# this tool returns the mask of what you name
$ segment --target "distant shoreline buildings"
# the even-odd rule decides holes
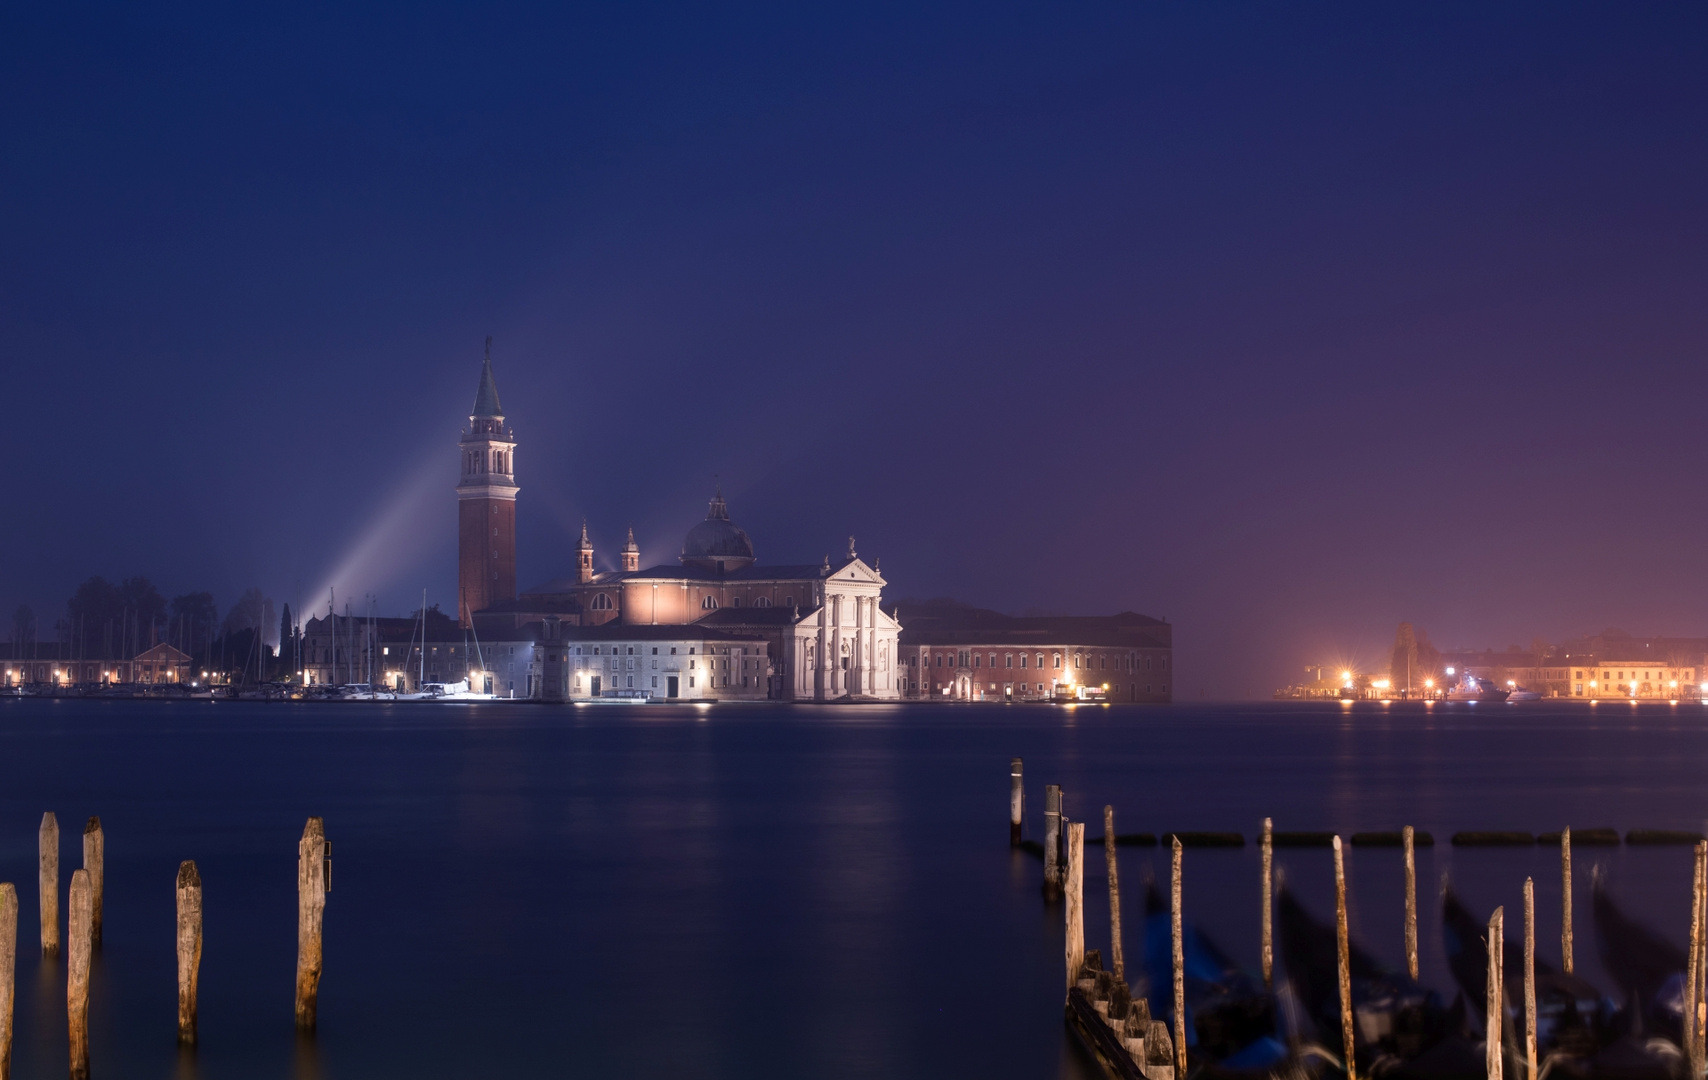
[[[1708,637],[1635,636],[1615,628],[1553,644],[1539,639],[1526,648],[1514,645],[1502,650],[1436,650],[1421,632],[1413,633],[1409,624],[1401,624],[1389,662],[1379,670],[1355,671],[1330,665],[1308,668],[1309,680],[1277,692],[1275,697],[1357,697],[1391,699],[1434,698],[1465,679],[1485,680],[1498,689],[1552,699],[1607,700],[1708,700]]]
[[[474,691],[550,702],[637,695],[660,700],[1060,700],[1169,701],[1172,696],[1172,629],[1166,622],[1130,613],[1109,617],[1015,618],[938,600],[903,614],[882,598],[888,580],[849,540],[845,554],[811,563],[764,565],[749,535],[733,521],[721,491],[713,494],[706,517],[686,534],[678,563],[642,568],[631,529],[618,570],[600,570],[584,525],[571,572],[519,589],[516,551],[517,443],[500,404],[488,341],[469,424],[460,442],[458,604],[454,619],[377,619],[332,613],[307,620],[301,638],[303,678],[309,684],[340,684],[367,678],[398,690],[468,678]]]

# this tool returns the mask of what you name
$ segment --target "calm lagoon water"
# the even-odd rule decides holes
[[[107,836],[106,931],[93,978],[92,1055],[96,1077],[300,1078],[533,1076],[672,1077],[1080,1077],[1088,1074],[1062,1025],[1061,911],[1040,899],[1041,864],[1007,848],[1008,758],[1025,758],[1029,836],[1042,834],[1042,785],[1063,784],[1070,816],[1096,820],[1113,803],[1121,832],[1230,828],[1252,836],[1266,814],[1282,829],[1357,831],[1416,825],[1441,841],[1420,856],[1424,980],[1449,989],[1432,896],[1445,872],[1477,910],[1518,906],[1524,876],[1536,876],[1542,956],[1558,955],[1560,880],[1553,849],[1454,850],[1444,842],[1456,829],[1703,828],[1708,815],[1708,711],[1700,706],[1411,706],[1286,704],[1058,709],[1040,706],[604,708],[27,700],[0,701],[0,879],[18,883],[21,903],[15,1076],[65,1075],[64,963],[43,963],[37,951],[36,830],[44,809],[59,815],[65,890],[87,815],[100,814]],[[1627,907],[1683,943],[1689,908],[1689,848],[1578,850],[1579,970],[1605,985],[1589,930],[1588,874],[1599,863]],[[292,1031],[296,841],[308,814],[324,815],[335,850],[318,1037],[300,1045]],[[1186,852],[1185,912],[1255,968],[1258,931],[1257,854],[1250,848]],[[196,859],[206,888],[200,1048],[188,1057],[175,1050],[174,881],[181,859]],[[1349,850],[1353,934],[1397,966],[1401,955],[1401,873],[1397,850]],[[1326,850],[1278,851],[1290,887],[1319,912],[1329,912],[1333,890]],[[1146,872],[1167,873],[1160,849],[1122,849],[1130,964],[1137,962],[1139,893]],[[1100,855],[1087,870],[1089,945],[1104,946],[1109,930]]]

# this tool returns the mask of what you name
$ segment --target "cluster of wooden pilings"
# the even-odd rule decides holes
[[[90,1074],[88,1024],[91,957],[101,944],[104,879],[104,833],[99,817],[90,817],[83,834],[83,865],[70,876],[65,942],[71,1080],[87,1080]],[[330,888],[330,847],[321,817],[309,818],[299,845],[299,901],[296,1021],[299,1031],[312,1032],[316,1023],[317,998],[322,966],[322,929],[326,894]],[[178,1042],[192,1048],[197,1041],[197,997],[202,948],[202,881],[193,859],[180,864],[176,881],[178,1009]],[[0,1080],[10,1080],[16,973],[19,904],[14,883],[0,882]],[[38,837],[38,879],[42,956],[56,959],[61,951],[59,828],[54,812],[43,815]]]
[[[1067,818],[1059,785],[1045,786],[1044,893],[1048,899],[1065,899],[1066,1017],[1107,1074],[1125,1080],[1184,1080],[1187,1074],[1182,909],[1183,838],[1195,834],[1164,834],[1171,851],[1172,1029],[1151,1017],[1146,1000],[1134,998],[1125,979],[1114,808],[1103,807],[1103,840],[1109,894],[1111,966],[1105,970],[1100,952],[1086,949],[1083,904],[1084,824]],[[1708,1070],[1708,841],[1696,840],[1684,1024],[1685,1051],[1696,1077]],[[1348,1080],[1357,1080],[1346,883],[1341,836],[1326,834],[1333,853],[1338,982],[1344,1067]],[[1503,1026],[1507,1003],[1504,975],[1504,908],[1496,908],[1487,926],[1488,992],[1485,1008],[1488,1080],[1503,1080]],[[1523,1032],[1524,1080],[1538,1080],[1534,883],[1528,876],[1523,884]],[[1274,832],[1272,819],[1265,818],[1261,834],[1261,972],[1265,989],[1273,989]],[[1409,825],[1398,834],[1404,862],[1404,946],[1408,976],[1415,981],[1419,976],[1415,848],[1421,835]],[[1561,947],[1564,973],[1573,974],[1572,832],[1568,827],[1558,834],[1563,888]],[[1024,804],[1022,759],[1011,760],[1011,846],[1021,846]],[[1471,846],[1497,842],[1485,839],[1509,834],[1460,834]],[[1668,842],[1632,838],[1628,843]]]

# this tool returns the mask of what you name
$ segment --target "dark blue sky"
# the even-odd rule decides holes
[[[421,587],[448,606],[453,595],[455,444],[490,333],[501,394],[519,437],[521,578],[530,583],[565,572],[582,515],[608,559],[631,521],[649,561],[672,558],[718,475],[764,561],[815,560],[856,534],[902,596],[950,595],[1007,610],[1144,611],[1175,622],[1183,697],[1260,694],[1319,657],[1376,661],[1403,617],[1444,646],[1520,642],[1602,629],[1708,634],[1703,428],[1708,269],[1708,9],[1701,4],[1372,7],[1364,4],[1001,6],[955,8],[430,6],[8,7],[0,16],[0,353],[9,418],[0,433],[7,485],[0,610],[27,601],[51,619],[82,576],[148,574],[168,593],[207,587],[226,605],[251,583],[288,602],[326,587],[403,612]]]

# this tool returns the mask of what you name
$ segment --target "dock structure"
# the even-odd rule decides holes
[[[1185,995],[1186,948],[1204,932],[1184,924],[1183,857],[1186,848],[1238,848],[1246,842],[1240,833],[1166,831],[1117,835],[1113,805],[1104,806],[1102,837],[1086,837],[1084,824],[1067,820],[1057,784],[1048,786],[1048,847],[1022,845],[1045,862],[1046,892],[1061,898],[1067,987],[1064,1021],[1104,1076],[1118,1080],[1186,1080],[1191,1075],[1251,1074],[1295,1078],[1330,1075],[1359,1080],[1444,1048],[1451,1059],[1481,1080],[1540,1080],[1556,1067],[1589,1077],[1617,1075],[1672,1080],[1708,1075],[1708,838],[1687,830],[1632,829],[1623,836],[1625,844],[1689,846],[1694,854],[1687,920],[1687,950],[1675,950],[1679,969],[1668,977],[1680,1022],[1671,1030],[1652,1031],[1631,1061],[1631,1044],[1590,1028],[1562,1033],[1560,1016],[1578,1016],[1573,1003],[1561,1014],[1560,989],[1538,955],[1535,880],[1524,877],[1509,959],[1504,908],[1464,926],[1468,912],[1449,890],[1443,899],[1449,935],[1468,942],[1480,973],[1463,1004],[1478,1013],[1470,1034],[1425,1035],[1423,1003],[1437,995],[1420,984],[1416,849],[1434,844],[1431,834],[1408,825],[1396,831],[1352,833],[1350,847],[1391,848],[1403,858],[1403,969],[1372,974],[1350,932],[1346,842],[1338,832],[1279,832],[1264,818],[1259,834],[1261,983],[1230,962],[1217,994],[1246,985],[1230,1006],[1215,1006]],[[1159,835],[1171,859],[1166,901],[1173,969],[1129,985],[1122,956],[1118,846],[1155,846]],[[1561,947],[1566,970],[1573,968],[1572,844],[1620,845],[1618,830],[1566,828],[1558,832],[1462,831],[1451,835],[1455,847],[1558,846],[1562,887]],[[1283,887],[1273,848],[1322,847],[1332,851],[1334,911],[1331,923],[1314,927]],[[1260,1016],[1256,1002],[1298,1009],[1301,978],[1321,1005],[1308,1021],[1320,1038],[1275,1032],[1252,1041],[1227,1042],[1231,1017]],[[1084,874],[1087,843],[1104,847],[1110,923],[1108,947],[1088,948]],[[1283,960],[1300,967],[1275,973],[1273,910],[1280,898]],[[1666,938],[1638,927],[1629,945],[1652,968],[1644,943]]]
[[[1175,1044],[1164,1023],[1152,1019],[1147,1000],[1134,996],[1122,972],[1103,969],[1100,950],[1084,948],[1082,823],[1070,824],[1064,920],[1068,928],[1066,954],[1068,986],[1065,1010],[1068,1023],[1106,1075],[1124,1080],[1173,1080],[1176,1075]],[[1118,957],[1120,939],[1118,881],[1114,873],[1113,810],[1105,808],[1106,856],[1110,869],[1111,943]],[[1178,948],[1176,972],[1180,971]]]

